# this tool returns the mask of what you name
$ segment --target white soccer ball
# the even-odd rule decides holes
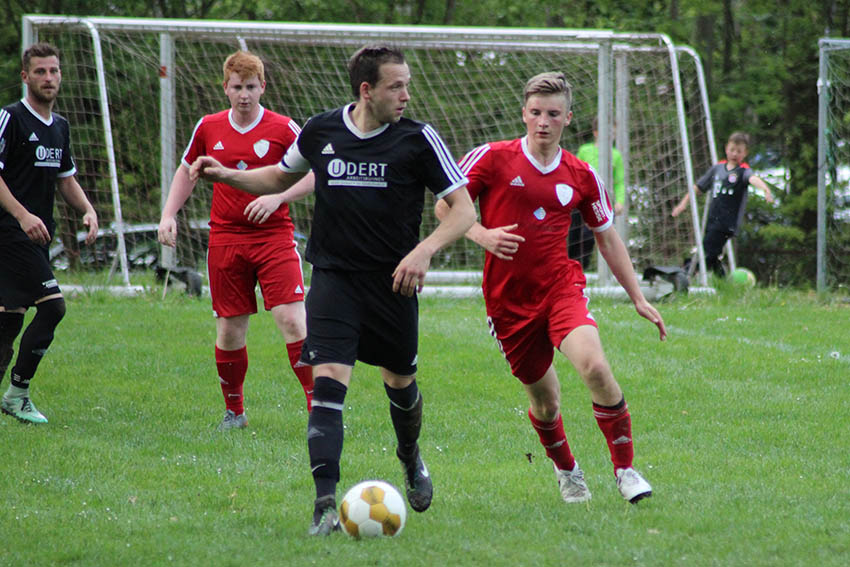
[[[360,483],[351,488],[345,495],[341,503],[339,513],[341,526],[348,535],[356,538],[386,536],[394,537],[400,534],[405,524],[406,518],[406,504],[400,492],[393,486],[386,482],[378,480],[368,480]]]

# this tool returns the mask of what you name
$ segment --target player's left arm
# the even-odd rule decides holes
[[[769,187],[766,182],[759,177],[755,175],[751,175],[749,178],[749,184],[754,186],[759,189],[763,191],[765,197],[765,201],[770,204],[774,203],[774,197]]]
[[[435,230],[403,258],[393,273],[393,291],[411,297],[415,291],[422,291],[424,284],[425,275],[430,266],[431,259],[435,253],[445,246],[464,236],[476,219],[476,214],[474,206],[465,185],[442,197],[448,208]]]
[[[90,245],[95,241],[98,231],[98,218],[94,209],[74,175],[64,177],[60,177],[57,181],[57,188],[65,201],[77,211],[83,215],[83,223],[88,229],[88,231],[85,242]]]
[[[642,292],[626,247],[616,230],[612,226],[604,230],[594,232],[598,249],[602,255],[614,276],[626,292],[634,304],[638,314],[655,324],[659,331],[660,339],[665,340],[667,333],[662,317],[653,305],[648,302]]]

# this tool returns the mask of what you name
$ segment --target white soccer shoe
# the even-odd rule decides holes
[[[568,503],[583,502],[591,499],[591,494],[584,479],[584,475],[577,462],[572,471],[561,470],[554,466],[556,478],[563,500]]]
[[[634,469],[630,467],[616,470],[617,486],[623,498],[633,504],[652,495],[652,488],[648,482]]]

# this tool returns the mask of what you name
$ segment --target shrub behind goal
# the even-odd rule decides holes
[[[262,102],[267,108],[291,116],[302,126],[309,116],[351,101],[345,64],[352,53],[365,43],[387,42],[403,48],[413,76],[412,98],[405,116],[434,124],[457,159],[482,142],[523,136],[522,89],[529,76],[554,69],[566,74],[574,89],[573,118],[561,145],[574,153],[581,143],[591,141],[593,119],[599,119],[601,140],[611,137],[604,125],[617,121],[616,144],[626,164],[628,214],[618,224],[639,272],[649,264],[680,264],[699,240],[696,217],[672,219],[669,211],[693,185],[694,160],[701,171],[713,144],[704,92],[697,77],[701,64],[692,52],[677,51],[663,34],[626,34],[588,30],[377,26],[28,16],[24,17],[24,41],[49,40],[62,49],[63,89],[55,109],[69,119],[80,181],[92,199],[108,233],[96,257],[77,258],[75,233],[81,228],[73,210],[57,205],[58,234],[72,263],[112,263],[129,284],[129,268],[144,261],[195,266],[204,259],[211,186],[202,182],[180,213],[177,258],[165,256],[142,237],[154,231],[174,171],[199,117],[228,107],[221,88],[223,59],[238,48],[250,50],[265,62],[267,86]],[[483,251],[464,239],[436,255],[431,268],[476,271],[483,267]],[[312,199],[291,206],[297,233],[305,238],[311,229]],[[433,202],[428,195],[423,216],[423,235],[434,228]],[[601,152],[600,175],[610,181],[610,155]]]

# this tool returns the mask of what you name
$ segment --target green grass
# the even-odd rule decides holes
[[[422,449],[435,481],[435,503],[424,515],[411,512],[400,538],[357,542],[341,534],[319,539],[305,536],[314,498],[305,442],[306,410],[301,390],[287,363],[283,343],[267,313],[253,318],[249,338],[250,367],[246,390],[250,429],[222,435],[213,430],[224,411],[213,363],[214,324],[208,298],[193,299],[174,293],[163,299],[153,286],[147,296],[117,300],[99,293],[68,299],[68,313],[32,385],[33,399],[51,423],[30,427],[0,416],[0,565],[377,565],[618,565],[850,565],[850,386],[849,305],[796,292],[723,288],[716,297],[684,298],[660,306],[671,336],[661,344],[652,325],[638,317],[629,303],[591,300],[609,359],[630,403],[638,466],[654,486],[654,497],[632,507],[617,494],[605,443],[593,419],[586,390],[563,357],[557,359],[567,435],[594,494],[588,506],[561,503],[550,464],[528,422],[526,399],[487,332],[482,300],[422,299],[419,381],[426,401]],[[360,480],[379,477],[401,485],[386,399],[376,369],[358,364],[346,402],[341,491]]]

